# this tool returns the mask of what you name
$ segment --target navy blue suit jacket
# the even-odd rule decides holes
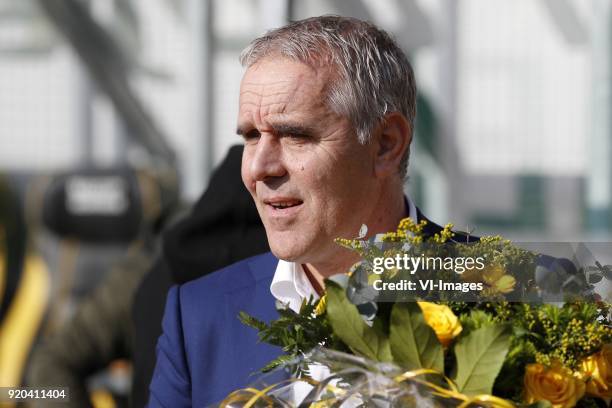
[[[171,289],[168,295],[162,325],[164,331],[157,344],[157,362],[150,388],[149,407],[203,407],[222,400],[232,391],[246,386],[256,379],[251,374],[256,373],[282,351],[278,348],[258,342],[257,331],[242,324],[237,317],[240,310],[267,322],[278,317],[274,299],[270,293],[270,286],[278,261],[270,252],[234,264],[214,273]]]

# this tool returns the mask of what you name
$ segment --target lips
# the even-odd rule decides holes
[[[263,202],[272,214],[277,215],[288,215],[293,213],[303,205],[303,201],[295,198],[285,197],[276,197],[272,198],[263,200]]]
[[[292,207],[302,204],[302,200],[291,199],[288,199],[284,200],[264,200],[264,203],[273,207],[276,209],[280,209]]]

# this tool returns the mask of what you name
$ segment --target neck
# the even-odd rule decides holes
[[[309,280],[316,292],[320,295],[325,287],[324,280],[329,277],[338,274],[347,273],[352,265],[359,261],[359,255],[353,251],[344,248],[340,248],[344,253],[342,257],[336,261],[327,264],[319,263],[312,264],[312,263],[303,264],[303,268]]]
[[[356,236],[359,228],[362,224],[366,224],[368,228],[367,239],[377,234],[391,231],[395,231],[401,219],[408,216],[402,189],[396,189],[396,193],[383,192],[379,197],[378,202],[372,208],[370,218],[359,223],[354,236]],[[342,247],[335,245],[332,256],[326,257],[328,261],[303,264],[305,272],[314,288],[315,288],[320,295],[324,286],[324,279],[337,274],[343,273],[347,273],[352,265],[359,261],[359,255],[355,252]]]

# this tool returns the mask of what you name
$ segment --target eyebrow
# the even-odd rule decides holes
[[[279,134],[311,135],[315,129],[309,126],[298,123],[279,123],[277,124],[272,124],[271,127],[274,133]],[[246,127],[239,126],[236,131],[236,135],[243,136],[247,133],[251,131]]]

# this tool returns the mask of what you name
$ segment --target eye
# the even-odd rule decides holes
[[[253,129],[243,134],[243,136],[244,140],[248,142],[251,141],[255,141],[260,138],[261,134],[260,133],[257,129]]]
[[[297,141],[305,141],[311,138],[309,134],[292,132],[290,133],[286,133],[281,136]]]

